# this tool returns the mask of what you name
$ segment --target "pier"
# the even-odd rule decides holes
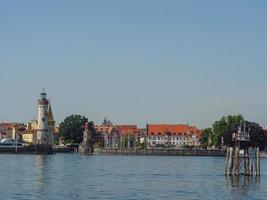
[[[250,176],[257,175],[255,176],[260,176],[260,156],[259,147],[250,147],[250,130],[246,130],[245,123],[244,124],[243,131],[241,127],[242,126],[238,127],[238,132],[232,134],[232,140],[234,143],[233,147],[227,147],[225,166],[225,175],[228,176],[234,175],[237,176],[241,175]]]

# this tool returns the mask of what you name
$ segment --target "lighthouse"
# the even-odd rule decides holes
[[[49,102],[46,98],[46,94],[44,88],[43,91],[41,94],[40,99],[38,99],[38,126],[36,138],[36,144],[43,144],[50,145],[51,143],[51,139],[50,135],[51,135],[48,124],[48,110]]]

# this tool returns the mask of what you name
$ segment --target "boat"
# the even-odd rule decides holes
[[[2,139],[0,142],[0,148],[11,148],[22,147],[23,145],[22,143],[17,141],[18,140],[10,139]]]

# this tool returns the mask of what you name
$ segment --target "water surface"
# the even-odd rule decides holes
[[[56,199],[60,200],[77,199],[120,199],[124,200],[145,199],[149,200],[154,199],[185,199],[189,200],[198,199],[227,199],[232,200],[255,199],[267,199],[267,176],[266,171],[267,163],[267,159],[262,159],[262,174],[260,178],[242,177],[225,178],[224,173],[224,157],[199,157],[137,156],[85,156],[70,154],[57,154],[55,155],[0,155],[0,199]]]

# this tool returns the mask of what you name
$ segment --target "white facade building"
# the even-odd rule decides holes
[[[147,126],[147,144],[150,146],[154,147],[159,146],[180,147],[188,145],[189,146],[196,146],[200,145],[199,138],[200,134],[200,130],[193,126],[183,125],[158,124],[150,124],[148,125]]]

